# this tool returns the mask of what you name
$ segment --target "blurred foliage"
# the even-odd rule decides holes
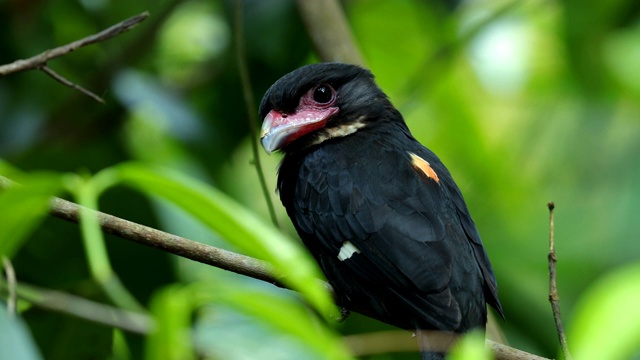
[[[595,279],[620,266],[640,261],[640,168],[636,161],[640,146],[640,7],[635,0],[584,2],[572,0],[393,1],[347,0],[343,4],[358,43],[377,80],[404,115],[415,136],[442,157],[461,187],[494,265],[507,320],[500,323],[511,345],[542,356],[556,357],[558,346],[547,296],[548,200],[556,201],[556,237],[561,304],[570,339],[577,347],[604,334],[637,334],[621,346],[621,356],[638,356],[637,316],[622,321],[639,296],[636,277],[620,275],[592,286]],[[233,2],[207,1],[7,0],[0,3],[0,65],[79,39],[148,9],[152,16],[137,28],[110,41],[87,47],[50,62],[50,68],[107,99],[103,106],[33,70],[0,78],[0,143],[1,173],[26,185],[0,193],[0,249],[11,258],[20,281],[64,291],[102,302],[115,302],[98,282],[78,226],[44,216],[46,197],[68,188],[75,195],[94,178],[89,175],[134,159],[188,174],[175,179],[177,187],[191,187],[196,179],[212,184],[213,190],[268,228],[268,213],[252,164],[249,129],[233,47]],[[300,307],[288,325],[268,303],[302,306],[284,290],[106,235],[99,235],[105,261],[125,292],[151,311],[159,323],[158,334],[146,338],[24,305],[17,326],[0,313],[0,351],[7,351],[5,333],[20,339],[9,343],[17,359],[107,358],[172,358],[171,346],[209,358],[241,359],[252,358],[289,359],[323,357],[297,326],[304,325],[327,332],[326,341],[335,341],[335,331],[351,335],[389,327],[355,314],[334,331]],[[315,57],[292,0],[247,0],[243,11],[249,69],[257,99],[279,77]],[[230,234],[216,227],[230,224],[193,204],[179,207],[180,198],[145,197],[134,188],[113,187],[94,199],[102,211],[213,245],[246,252],[246,246],[225,242]],[[212,306],[195,305],[185,286],[202,283],[211,286],[238,284],[236,307],[214,301]],[[262,157],[269,188],[274,188],[278,156]],[[278,215],[286,236],[296,237],[282,208],[278,205]],[[416,354],[380,354],[370,359],[415,358]],[[472,339],[462,351],[475,351]]]
[[[472,332],[467,334],[458,342],[454,346],[449,355],[449,360],[463,360],[467,359],[484,360],[488,360],[492,358],[491,352],[489,350],[485,345],[485,338],[483,334],[476,332]]]
[[[640,309],[636,304],[637,296],[640,292],[640,264],[633,264],[615,270],[598,280],[584,295],[577,306],[575,318],[572,324],[571,339],[576,350],[574,354],[577,359],[601,359],[605,358],[620,359],[632,358],[634,354],[638,355],[638,345],[640,341]],[[610,331],[617,328],[624,331]]]

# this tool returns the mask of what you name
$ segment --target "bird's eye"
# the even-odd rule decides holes
[[[321,85],[317,87],[316,87],[313,93],[313,100],[318,103],[321,104],[326,104],[332,101],[334,97],[334,90],[328,85]]]

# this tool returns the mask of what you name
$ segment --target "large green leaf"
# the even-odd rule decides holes
[[[282,277],[282,281],[301,293],[310,304],[325,316],[336,315],[336,309],[329,293],[318,280],[322,275],[314,262],[299,244],[281,233],[226,195],[218,190],[194,179],[170,170],[133,163],[127,163],[104,171],[96,176],[96,182],[105,187],[121,182],[152,195],[161,197],[177,205],[249,255],[265,260],[272,264],[277,274]]]

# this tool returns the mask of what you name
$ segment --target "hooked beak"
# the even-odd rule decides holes
[[[274,110],[270,111],[264,119],[261,130],[261,143],[268,155],[274,151],[278,150],[299,138],[314,131],[324,127],[331,116],[338,112],[339,107],[329,107],[324,109],[306,109],[297,111],[291,114],[284,114]]]

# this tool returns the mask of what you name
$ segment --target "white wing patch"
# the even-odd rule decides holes
[[[341,262],[342,261],[346,260],[352,257],[354,253],[360,253],[360,250],[356,247],[349,241],[345,241],[339,251],[338,258]]]

